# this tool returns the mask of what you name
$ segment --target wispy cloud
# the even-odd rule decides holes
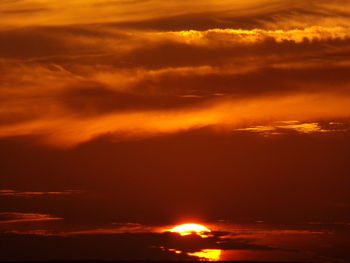
[[[304,134],[318,133],[333,132],[349,132],[350,130],[346,127],[347,125],[343,123],[339,122],[314,123],[302,123],[299,121],[282,121],[280,122],[275,122],[265,126],[254,126],[243,128],[236,129],[239,131],[247,131],[251,132],[258,133],[268,136],[269,135],[277,135],[287,133],[293,131]]]
[[[51,221],[56,220],[63,220],[63,218],[53,216],[49,214],[32,213],[16,212],[0,212],[0,224],[16,223],[29,222]]]
[[[308,95],[291,96],[273,97],[249,100],[226,100],[202,107],[197,107],[192,109],[178,110],[130,112],[109,114],[86,119],[70,116],[58,116],[54,118],[38,120],[16,124],[6,126],[0,129],[0,136],[41,134],[44,142],[54,145],[70,146],[90,140],[98,136],[106,134],[115,134],[116,139],[126,139],[136,137],[152,136],[160,134],[164,134],[213,125],[217,125],[225,127],[238,127],[248,121],[253,122],[264,122],[274,120],[296,119],[303,120],[312,119],[345,118],[350,116],[349,108],[347,106],[350,102],[350,98],[330,94],[318,95]],[[320,111],[319,106],[319,101],[322,101],[323,107],[329,109],[326,111]],[[278,112],[274,110],[280,108]]]
[[[348,71],[350,67],[347,57],[349,53],[350,23],[343,17],[348,13],[337,8],[339,3],[347,5],[343,0],[336,4],[327,2],[258,0],[246,1],[219,1],[214,4],[205,0],[182,4],[154,0],[148,1],[90,1],[86,3],[81,1],[57,2],[49,0],[37,2],[23,0],[0,3],[0,10],[5,11],[6,23],[0,31],[0,68],[1,76],[0,137],[36,135],[39,142],[62,147],[71,147],[107,134],[117,140],[127,140],[131,138],[145,138],[210,126],[218,130],[223,128],[247,130],[270,129],[294,130],[299,132],[316,131],[319,122],[350,118],[348,105],[350,100]],[[295,120],[300,124],[271,128],[271,123]],[[198,25],[191,28],[179,28],[180,23]],[[186,22],[189,17],[199,20],[199,24]],[[169,28],[158,28],[167,21]],[[203,20],[204,14],[210,18],[209,22]],[[18,14],[14,10],[27,10]],[[160,15],[159,10],[168,10]],[[191,11],[195,6],[196,14]],[[237,9],[241,15],[237,18]],[[158,12],[154,12],[155,4]]]
[[[177,258],[177,255],[187,258],[195,259],[200,256],[202,252],[215,249],[227,252],[238,253],[241,251],[256,251],[285,252],[284,258],[296,258],[300,257],[304,260],[309,259],[310,255],[300,255],[300,251],[303,246],[310,247],[312,251],[318,250],[311,245],[300,244],[300,239],[319,244],[318,241],[331,238],[334,234],[332,230],[327,230],[324,225],[314,225],[310,228],[304,225],[278,225],[280,226],[270,225],[262,222],[257,224],[212,223],[211,227],[216,230],[209,237],[203,238],[194,234],[186,236],[181,236],[177,233],[165,232],[163,231],[170,226],[150,226],[134,223],[119,223],[109,227],[79,231],[74,231],[52,232],[40,229],[24,231],[22,230],[6,231],[4,238],[19,239],[24,242],[28,239],[34,239],[38,242],[52,242],[50,246],[55,246],[56,242],[62,242],[69,247],[73,244],[96,244],[93,240],[99,240],[98,244],[105,244],[103,241],[119,244],[124,249],[136,251],[145,252],[144,248],[150,248],[165,256],[169,253],[170,258]],[[131,247],[125,246],[125,242],[134,244]],[[124,257],[130,258],[129,251]],[[70,242],[64,242],[67,238],[69,238]],[[119,253],[120,256],[126,253]]]
[[[66,195],[79,194],[83,192],[83,191],[79,190],[75,190],[55,191],[20,191],[8,189],[2,189],[4,190],[0,190],[0,196],[20,197],[31,197],[38,196],[57,195]]]
[[[84,230],[68,232],[67,233],[63,233],[63,235],[67,236],[74,235],[94,235],[98,234],[102,235],[109,234],[123,234],[130,233],[128,234],[147,233],[160,233],[162,228],[158,226],[149,226],[137,223],[114,223],[112,227],[109,227],[93,229]]]

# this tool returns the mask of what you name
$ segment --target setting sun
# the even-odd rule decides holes
[[[82,0],[0,0],[0,262],[62,262],[160,263],[281,262],[350,263],[350,157],[350,0]]]
[[[190,235],[190,234],[194,233],[204,238],[209,236],[207,234],[212,231],[206,227],[202,225],[196,224],[190,223],[192,224],[184,224],[176,226],[169,231],[178,233],[182,236]]]
[[[170,229],[165,229],[165,231],[169,231],[171,232],[180,234],[182,236],[187,236],[192,234],[196,234],[202,238],[208,238],[211,231],[210,229],[202,225],[193,223],[186,223],[188,224],[184,224],[178,225]],[[190,253],[186,253],[190,256],[194,256],[204,261],[216,261],[220,260],[221,253],[221,249],[203,249],[201,250],[196,252]]]

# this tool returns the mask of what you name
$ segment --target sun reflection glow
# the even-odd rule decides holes
[[[169,231],[174,233],[178,233],[182,236],[186,236],[188,235],[195,234],[201,237],[202,238],[206,238],[210,237],[210,234],[211,230],[203,225],[191,223],[187,223],[189,224],[184,224],[176,226],[170,229],[165,229],[165,231]],[[191,253],[187,253],[187,255],[192,256],[198,257],[200,261],[216,261],[220,260],[221,253],[221,249],[203,249],[200,251]],[[177,250],[171,249],[168,250],[176,253],[180,253],[182,252]]]
[[[221,250],[217,249],[205,249],[199,252],[192,253],[188,253],[188,255],[193,256],[199,257],[201,259],[199,260],[208,261],[216,261],[220,260],[221,252]]]

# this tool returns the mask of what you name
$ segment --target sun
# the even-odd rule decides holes
[[[210,229],[202,225],[193,223],[186,223],[188,224],[184,224],[178,225],[170,229],[165,229],[165,231],[169,231],[171,232],[180,234],[181,236],[185,236],[193,234],[195,234],[201,237],[202,238],[208,238],[212,235],[210,235],[211,231]],[[194,256],[198,258],[202,261],[216,261],[220,260],[221,254],[221,250],[219,249],[204,249],[202,250],[197,252],[191,253],[186,253],[190,256]],[[176,253],[181,253],[181,251],[179,251],[175,250]]]
[[[173,227],[175,228],[170,229],[170,232],[174,232],[178,233],[182,236],[184,236],[189,235],[194,233],[204,238],[208,237],[208,234],[212,231],[206,227],[202,225],[191,223],[187,224],[184,224]]]

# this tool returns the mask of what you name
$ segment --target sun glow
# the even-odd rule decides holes
[[[204,238],[207,237],[208,237],[208,233],[212,232],[206,227],[202,225],[196,224],[184,224],[176,226],[169,231],[178,233],[182,236],[190,235],[190,234],[194,233]]]
[[[197,257],[201,260],[206,261],[219,261],[220,259],[221,254],[221,250],[217,249],[205,249],[198,252],[193,253],[189,253],[187,254],[191,256],[195,256]]]
[[[182,236],[187,236],[192,234],[196,234],[202,238],[206,238],[210,237],[210,232],[212,231],[208,228],[204,226],[199,224],[190,223],[188,224],[184,224],[176,226],[170,229],[166,229],[166,231],[169,231],[174,233],[178,233]],[[202,249],[201,251],[190,253],[186,253],[190,256],[194,256],[199,258],[199,260],[208,261],[216,261],[220,260],[221,253],[221,249]],[[176,251],[174,252],[178,253],[181,251]]]

